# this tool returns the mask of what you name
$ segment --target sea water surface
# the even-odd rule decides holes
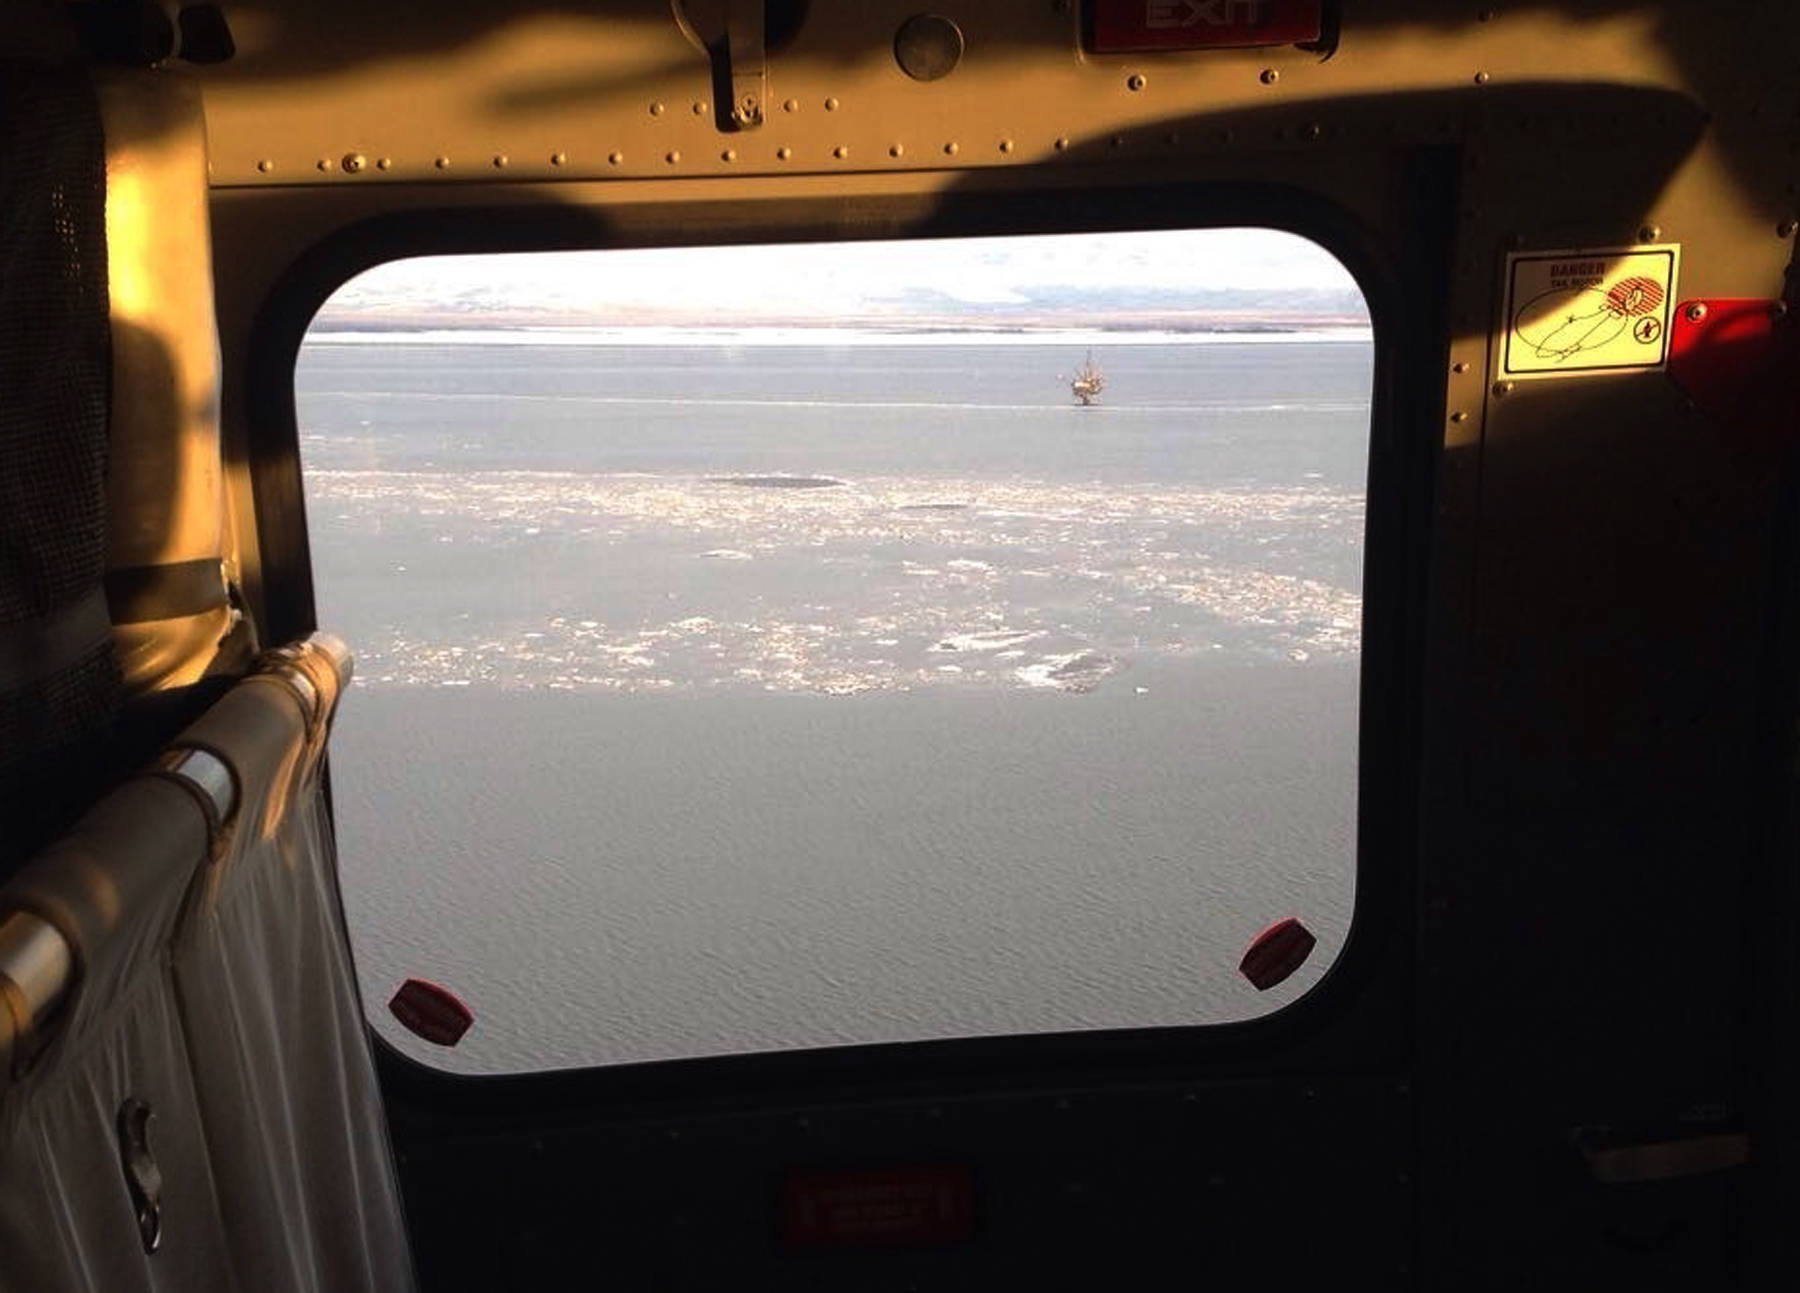
[[[333,789],[352,942],[371,1018],[406,1053],[459,1072],[499,1072],[846,1043],[1219,1022],[1264,1014],[1314,985],[1344,941],[1354,894],[1358,658],[1370,354],[1367,340],[1159,341],[1094,348],[1109,383],[1098,407],[1075,408],[1067,391],[1085,346],[954,341],[821,345],[383,342],[310,340],[296,375],[320,623],[350,640],[358,662],[333,743]],[[429,1047],[394,1025],[384,1003],[406,976],[439,980],[466,998],[478,1021],[454,1051]],[[1235,970],[1247,939],[1283,915],[1300,916],[1321,940],[1308,966],[1277,990],[1258,994]]]

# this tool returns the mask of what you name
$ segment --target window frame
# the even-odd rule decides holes
[[[1344,944],[1322,980],[1295,1001],[1255,1019],[1192,1025],[935,1039],[695,1057],[491,1075],[457,1074],[413,1060],[370,1030],[384,1087],[408,1105],[498,1114],[521,1104],[548,1111],[716,1098],[800,1097],[818,1089],[904,1090],[919,1082],[1012,1083],[1155,1069],[1177,1075],[1203,1068],[1211,1078],[1316,1071],[1322,1056],[1353,1054],[1355,1066],[1397,1067],[1409,1049],[1427,585],[1441,410],[1428,383],[1404,375],[1441,371],[1447,330],[1441,253],[1448,231],[1423,221],[1410,238],[1383,238],[1330,197],[1286,184],[1176,180],[1082,187],[969,189],[933,195],[774,197],[746,202],[670,201],[595,210],[585,206],[443,206],[376,216],[332,232],[293,261],[265,299],[252,333],[248,358],[249,467],[260,559],[257,608],[265,641],[284,641],[314,629],[313,587],[300,468],[294,378],[299,349],[316,311],[349,279],[385,261],[434,255],[766,243],[869,241],[1248,227],[1275,229],[1307,238],[1338,259],[1363,293],[1373,334],[1363,571],[1354,896]],[[1428,177],[1447,187],[1447,166]]]

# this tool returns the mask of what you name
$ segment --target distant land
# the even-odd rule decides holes
[[[1080,330],[1186,332],[1275,332],[1368,326],[1365,304],[1354,290],[1165,289],[1134,287],[1114,289],[1024,288],[1017,300],[971,306],[931,290],[910,290],[860,310],[813,312],[778,307],[763,311],[732,310],[727,317],[674,299],[666,304],[522,305],[479,287],[424,305],[412,294],[387,299],[370,291],[347,292],[321,309],[312,326],[321,331],[351,332],[660,327],[741,327],[861,329],[890,332],[1014,332]]]

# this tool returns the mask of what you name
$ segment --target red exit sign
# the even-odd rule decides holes
[[[946,1245],[971,1238],[975,1227],[975,1190],[972,1171],[962,1166],[929,1166],[797,1174],[783,1183],[780,1202],[781,1233],[785,1246],[792,1250],[828,1248],[847,1249]]]
[[[1268,46],[1314,42],[1322,36],[1321,0],[1090,0],[1088,29],[1091,49],[1099,53]]]

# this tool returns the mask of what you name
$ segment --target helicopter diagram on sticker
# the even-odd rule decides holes
[[[1659,367],[1664,362],[1676,256],[1674,247],[1601,252],[1540,254],[1514,257],[1510,264],[1505,369],[1512,375],[1547,376],[1600,369]]]
[[[1634,276],[1613,284],[1602,293],[1597,288],[1555,289],[1529,301],[1515,318],[1514,330],[1535,348],[1536,357],[1560,363],[1587,350],[1596,350],[1615,341],[1629,328],[1633,339],[1641,344],[1654,344],[1662,334],[1662,322],[1653,312],[1658,311],[1663,299],[1663,286],[1648,277]]]

